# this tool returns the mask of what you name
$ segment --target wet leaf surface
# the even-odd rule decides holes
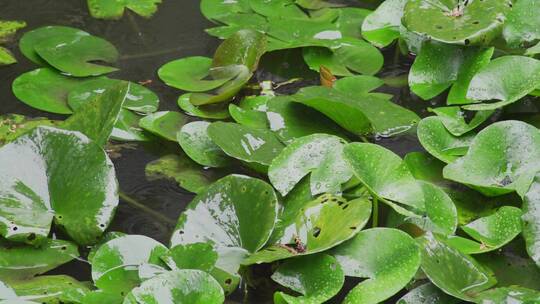
[[[129,9],[139,15],[148,18],[152,16],[157,10],[161,0],[116,0],[112,1],[104,0],[88,0],[88,7],[90,12],[93,17],[101,19],[120,19],[124,15],[125,9]]]

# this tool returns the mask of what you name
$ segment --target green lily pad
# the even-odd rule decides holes
[[[113,130],[111,134],[111,139],[119,141],[146,141],[153,140],[149,133],[146,133],[139,125],[140,120],[144,117],[134,112],[130,111],[126,109],[121,109],[117,120]]]
[[[243,65],[232,65],[223,68],[215,69],[213,71],[219,71],[225,69],[234,72],[235,77],[226,83],[222,86],[218,88],[213,92],[209,93],[192,93],[190,96],[190,101],[192,104],[197,106],[214,104],[232,100],[237,93],[242,89],[244,85],[248,82],[252,75],[249,71],[247,67]]]
[[[94,244],[88,253],[87,258],[87,260],[91,263],[94,256],[98,249],[104,244],[111,240],[121,237],[125,236],[128,234],[122,232],[114,231],[109,231],[104,234],[96,244]]]
[[[105,19],[120,19],[124,15],[124,11],[128,9],[143,17],[149,18],[157,11],[157,7],[161,2],[161,0],[115,0],[111,1],[107,0],[88,0],[88,6],[90,13],[94,18]]]
[[[277,157],[283,149],[284,146],[271,131],[262,129],[256,129],[234,123],[214,122],[209,126],[207,131],[210,139],[222,150],[231,157],[250,163],[266,166],[270,165],[273,159]]]
[[[260,32],[253,30],[246,29],[236,32],[235,34],[223,41],[215,51],[212,63],[212,67],[224,67],[234,65],[242,65],[247,67],[250,72],[254,72],[257,68],[260,57],[266,52],[266,36]],[[215,71],[212,73],[216,73],[219,71]]]
[[[386,0],[379,5],[376,10],[365,18],[362,24],[362,36],[368,41],[378,47],[383,47],[387,46],[400,36],[400,32],[401,20],[405,6],[407,2],[406,0]]]
[[[211,124],[204,121],[194,121],[196,122],[191,122],[184,125],[177,134],[177,140],[184,151],[188,156],[200,165],[211,167],[224,167],[231,164],[231,160],[218,145],[213,142],[208,133],[208,129]]]
[[[473,296],[477,293],[485,290],[495,285],[496,281],[490,272],[483,267],[471,257],[462,253],[457,250],[450,247],[436,238],[433,234],[427,233],[426,235],[417,240],[422,249],[422,269],[429,279],[434,284],[446,293],[463,300],[468,301],[473,301]]]
[[[466,225],[461,227],[465,232],[476,240],[493,250],[504,246],[517,236],[521,231],[521,220],[522,212],[519,208],[507,206],[502,207],[493,214],[489,216],[480,218]]]
[[[38,274],[44,273],[70,261],[78,257],[79,253],[76,245],[68,241],[59,240],[45,239],[38,248],[26,245],[15,245],[4,243],[0,247],[0,280],[8,282],[29,279]]]
[[[187,93],[180,96],[177,102],[179,107],[188,115],[202,118],[213,119],[226,119],[230,117],[228,109],[219,104],[214,105],[198,106],[193,105],[190,101],[191,93]]]
[[[188,156],[182,153],[177,154],[169,154],[147,164],[145,168],[146,176],[148,180],[153,180],[163,178],[174,180],[178,185],[189,192],[199,193],[205,190],[210,184],[226,175],[228,171],[217,170],[219,169],[207,169],[191,160]]]
[[[236,122],[241,125],[245,126],[249,128],[262,129],[268,129],[268,123],[265,112],[242,108],[234,104],[229,104],[229,107],[228,107],[230,115],[234,120]]]
[[[7,41],[10,37],[14,35],[16,31],[26,26],[26,23],[22,21],[6,21],[0,20],[0,43]],[[17,61],[11,52],[7,49],[0,46],[0,65],[7,65],[12,64],[17,62]]]
[[[127,304],[151,304],[155,303],[166,304],[184,303],[197,304],[220,304],[224,302],[224,293],[217,281],[208,274],[199,270],[174,270],[157,276],[144,282],[138,287],[134,288],[122,303]]]
[[[454,136],[444,127],[443,118],[431,116],[421,120],[417,128],[417,135],[420,142],[424,149],[439,160],[447,163],[451,163],[460,157],[466,154],[475,137],[475,134],[467,134],[460,137]]]
[[[1,215],[5,224],[0,231],[3,236],[11,240],[22,241],[37,241],[47,236],[53,219],[56,225],[64,229],[71,238],[81,244],[93,244],[111,222],[118,202],[117,183],[113,164],[102,149],[79,132],[68,131],[47,127],[38,127],[0,148],[0,170],[1,189],[0,202],[3,211]],[[25,174],[28,169],[34,174]],[[22,165],[26,170],[20,171]]]
[[[461,136],[466,133],[476,128],[486,121],[494,112],[493,110],[481,111],[477,111],[472,119],[468,122],[465,121],[465,113],[459,108],[461,107],[454,106],[450,107],[441,107],[432,109],[430,110],[438,116],[445,127],[452,135],[457,136]]]
[[[409,170],[406,163],[398,156],[389,150],[375,144],[361,143],[350,143],[344,149],[344,157],[351,167],[354,174],[360,181],[364,185],[376,196],[383,199],[392,201],[412,207],[418,210],[425,210],[424,194],[421,187]]]
[[[540,268],[538,268],[533,260],[525,256],[521,256],[519,252],[514,251],[512,247],[517,243],[513,242],[501,250],[491,252],[491,253],[479,255],[475,257],[482,265],[492,270],[497,280],[497,287],[504,287],[519,286],[532,289],[539,290],[540,286]]]
[[[148,237],[139,235],[126,235],[111,240],[100,246],[96,252],[92,260],[92,278],[96,286],[105,291],[122,295],[126,294],[133,288],[139,285],[140,281],[138,273],[138,269],[141,264],[146,263],[161,265],[160,257],[165,254],[168,250],[164,245]]]
[[[21,53],[34,63],[41,65],[47,65],[47,62],[42,59],[39,54],[35,51],[34,47],[38,44],[51,38],[57,36],[75,38],[77,37],[90,36],[90,34],[86,32],[76,28],[63,26],[44,26],[25,33],[21,38],[19,42],[19,46]]]
[[[494,196],[512,192],[516,189],[519,193],[523,193],[528,189],[535,173],[539,170],[540,165],[537,161],[540,156],[540,134],[535,127],[519,121],[503,121],[492,124],[479,132],[470,145],[468,153],[445,167],[443,173],[445,178],[471,186],[488,196]]]
[[[540,38],[540,21],[534,13],[539,1],[534,0],[525,0],[523,1],[519,1],[513,4],[512,10],[508,13],[506,22],[504,23],[503,35],[507,43],[513,47],[517,48],[527,46],[537,42]]]
[[[211,185],[203,192],[197,195],[180,217],[171,239],[171,246],[204,242],[212,243],[219,256],[216,266],[231,274],[237,273],[241,260],[248,254],[255,252],[263,247],[269,238],[274,226],[277,216],[277,210],[278,206],[276,194],[270,185],[261,180],[249,177],[237,175],[230,175],[217,181]]]
[[[366,278],[349,292],[343,303],[372,304],[382,302],[398,292],[413,278],[420,265],[420,250],[412,238],[404,232],[396,229],[384,228],[374,228],[362,231],[352,239],[331,251],[332,255],[337,259],[346,276]]]
[[[106,145],[111,134],[114,126],[120,114],[121,109],[129,93],[130,84],[126,82],[119,82],[118,84],[107,89],[107,91],[97,97],[93,100],[84,104],[74,111],[76,112],[58,126],[62,128],[74,131],[79,131],[89,137],[95,143],[102,147]]]
[[[171,269],[196,269],[209,272],[213,269],[218,258],[218,255],[211,244],[205,243],[192,243],[194,244],[178,245],[171,248],[168,253],[161,257]]]
[[[64,275],[47,275],[37,277],[30,280],[24,281],[11,282],[10,285],[15,291],[19,297],[31,299],[47,304],[64,303],[76,303],[82,300],[86,293],[90,291],[89,286],[86,284],[78,281],[71,277]]]
[[[457,0],[445,1],[411,0],[406,4],[404,14],[402,21],[403,25],[410,31],[417,34],[426,36],[430,39],[444,43],[466,45],[488,44],[501,33],[506,13],[511,9],[511,2],[507,0],[462,2]]]
[[[100,77],[93,80],[83,82],[70,90],[68,97],[68,103],[71,108],[75,110],[83,104],[96,98],[112,87],[125,81],[103,77]],[[157,110],[159,103],[159,98],[155,93],[143,86],[129,81],[129,91],[123,106],[124,108],[141,113],[149,113],[154,112]]]
[[[82,304],[101,304],[105,303],[116,304],[122,304],[123,300],[124,300],[124,296],[121,296],[114,293],[111,293],[105,292],[101,290],[94,290],[87,293],[82,300]]]
[[[396,304],[425,304],[429,303],[448,304],[457,304],[461,301],[446,294],[434,285],[430,283],[427,283],[414,288],[411,290],[397,301]]]
[[[310,174],[311,193],[314,195],[327,192],[332,193],[341,193],[341,185],[347,181],[352,177],[352,172],[343,157],[343,148],[346,142],[342,139],[336,136],[323,134],[315,134],[303,137],[294,140],[273,160],[269,168],[268,175],[270,180],[276,189],[283,195],[288,194],[301,179]]]
[[[284,19],[293,18],[298,18],[302,19],[307,17],[305,13],[296,5],[294,1],[288,0],[272,0],[268,1],[262,0],[250,0],[249,3],[251,9],[257,13],[266,17],[283,17]]]
[[[272,280],[292,290],[301,294],[301,296],[297,297],[288,294],[284,292],[276,292],[274,295],[274,304],[285,303],[291,304],[300,303],[313,303],[311,304],[323,303],[337,294],[343,285],[345,279],[343,271],[334,257],[324,254],[319,255],[315,255],[289,260],[280,265],[272,275]]]
[[[235,15],[239,13],[250,13],[251,9],[247,0],[241,0],[233,2],[224,2],[221,0],[202,0],[200,4],[200,9],[203,16],[210,20],[223,20],[223,18],[231,15]]]
[[[508,287],[496,288],[485,291],[475,296],[476,303],[512,303],[519,304],[534,303],[540,301],[540,291],[530,289],[517,286]]]
[[[82,83],[89,80],[78,79],[65,76],[52,69],[46,68],[41,68],[23,74],[16,78],[12,85],[12,89],[15,96],[21,101],[34,108],[44,111],[60,114],[71,114],[72,110],[68,105],[68,93]]]
[[[515,102],[533,91],[540,86],[540,60],[535,59],[523,56],[502,56],[491,61],[488,65],[483,68],[472,78],[467,94],[467,98],[477,101],[484,101],[499,100],[491,103],[477,104],[464,106],[464,109],[473,110],[493,110]]]
[[[242,264],[268,263],[283,259],[322,252],[338,245],[355,236],[367,223],[371,215],[371,204],[369,200],[361,198],[349,201],[340,197],[324,194],[313,200],[306,201],[297,212],[290,212],[286,209],[287,216],[279,218],[278,230],[279,239],[277,243],[254,254],[244,260]],[[297,209],[297,206],[285,207]],[[273,239],[277,236],[274,230]]]
[[[139,122],[140,127],[147,131],[166,139],[172,141],[177,142],[177,134],[183,126],[187,123],[188,119],[186,116],[178,112],[170,111],[163,111],[150,114],[141,119]]]
[[[540,202],[540,176],[536,174],[530,186],[522,197],[523,201],[523,214],[522,219],[523,223],[522,228],[523,229],[522,234],[526,244],[526,249],[528,254],[537,265],[540,265],[540,209],[538,206],[538,202]]]
[[[21,135],[39,126],[54,126],[57,122],[45,118],[35,117],[37,118],[32,118],[21,115],[15,114],[7,114],[5,115],[0,115],[0,146],[8,142],[12,141]]]
[[[70,34],[64,35],[60,33],[53,33],[53,36],[43,40],[33,46],[35,52],[43,59],[52,66],[67,75],[77,77],[83,77],[101,75],[119,70],[113,67],[97,64],[92,62],[99,61],[109,63],[113,63],[117,61],[119,55],[114,45],[103,39],[95,36],[87,35],[74,36]]]

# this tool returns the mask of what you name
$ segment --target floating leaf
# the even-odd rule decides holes
[[[323,134],[315,134],[303,137],[294,140],[273,160],[269,168],[268,174],[270,180],[274,186],[282,195],[287,195],[302,178],[311,173],[310,178],[311,191],[313,195],[327,192],[332,193],[341,193],[341,184],[346,182],[351,178],[352,174],[349,167],[343,158],[343,148],[346,142],[342,139],[336,136]]]
[[[208,126],[208,135],[212,141],[228,155],[234,158],[250,163],[259,164],[267,167],[272,161],[283,150],[284,146],[273,133],[267,130],[251,128],[234,123],[216,122]]]
[[[19,46],[21,53],[34,63],[42,65],[47,65],[47,62],[42,59],[39,54],[35,51],[34,47],[38,44],[51,38],[57,36],[74,38],[78,37],[89,36],[90,34],[84,31],[75,28],[63,26],[44,26],[25,33],[21,38],[19,42]]]
[[[218,258],[218,255],[211,244],[205,243],[192,243],[194,244],[178,245],[171,248],[168,253],[161,257],[171,269],[196,269],[209,272],[213,269]]]
[[[341,266],[346,276],[367,278],[351,290],[345,298],[344,303],[371,304],[382,302],[401,290],[414,276],[420,265],[420,251],[412,238],[404,232],[396,229],[382,228],[375,228],[362,231],[352,239],[338,247],[331,252]]]
[[[388,45],[393,41],[400,36],[400,32],[399,28],[401,25],[401,20],[405,6],[408,1],[402,0],[387,0],[382,2],[377,9],[365,18],[362,24],[362,36],[367,40],[378,47],[384,47]]]
[[[485,291],[479,294],[475,298],[477,303],[482,303],[480,304],[488,303],[514,303],[518,304],[535,303],[540,301],[540,293],[536,290],[529,289],[517,286],[508,287],[496,288]]]
[[[243,264],[268,263],[282,259],[304,255],[308,255],[324,251],[334,247],[353,237],[365,226],[371,215],[371,204],[369,200],[362,198],[348,201],[340,197],[324,194],[313,200],[305,201],[297,212],[285,210],[283,214],[287,213],[287,217],[280,217],[278,227],[280,231],[273,231],[280,236],[276,244],[254,254],[244,260]],[[297,206],[285,206],[296,210]],[[273,233],[273,237],[278,236]]]
[[[432,233],[428,233],[417,241],[422,248],[422,269],[431,282],[448,294],[460,299],[467,301],[473,301],[473,296],[477,293],[487,289],[495,285],[496,281],[492,274],[485,269],[471,257],[462,253],[457,250],[450,247],[439,240]]]
[[[263,34],[257,31],[247,29],[245,30],[240,30],[230,37],[223,41],[215,51],[212,63],[212,67],[225,67],[235,65],[242,65],[247,67],[250,72],[254,72],[257,68],[260,57],[266,52],[266,36]],[[217,71],[212,72],[216,73]]]
[[[139,125],[145,130],[171,141],[177,141],[177,134],[184,125],[186,124],[188,120],[186,116],[178,112],[170,111],[163,111],[150,114],[143,118],[139,121]]]
[[[410,31],[417,34],[426,36],[430,39],[445,43],[467,45],[487,44],[500,34],[505,20],[505,14],[511,9],[511,2],[506,0],[461,2],[457,0],[445,1],[412,0],[407,2],[402,21],[403,25]]]
[[[10,285],[15,291],[19,297],[37,300],[41,303],[75,303],[82,300],[86,293],[90,291],[89,287],[85,284],[65,275],[48,275],[36,277],[30,280],[24,281],[11,282]]]
[[[467,98],[478,101],[483,101],[500,100],[495,102],[482,104],[464,106],[463,108],[469,110],[493,110],[515,102],[533,91],[540,86],[540,61],[535,59],[523,56],[502,56],[491,61],[488,65],[483,68],[472,78],[467,94]]]
[[[522,1],[519,1],[513,4],[512,10],[508,13],[506,22],[504,23],[503,35],[508,44],[514,47],[521,47],[529,45],[536,42],[540,39],[540,21],[534,13],[539,4],[538,0],[526,0]]]
[[[177,102],[179,107],[188,115],[202,118],[215,119],[225,119],[230,117],[228,109],[219,104],[214,105],[196,106],[190,103],[190,99],[191,93],[187,93],[180,96]]]
[[[475,103],[475,101],[467,97],[469,87],[474,76],[482,69],[489,64],[495,50],[495,47],[485,48],[480,48],[466,47],[463,52],[463,59],[458,73],[457,78],[449,91],[447,98],[447,105]]]
[[[518,286],[539,290],[540,286],[540,268],[538,268],[533,260],[525,256],[521,256],[521,248],[519,248],[519,253],[513,250],[514,242],[506,246],[501,250],[494,251],[490,253],[479,255],[475,257],[482,265],[492,270],[497,278],[497,287],[504,287]]]
[[[229,111],[230,115],[234,120],[236,122],[241,125],[245,126],[249,128],[262,129],[268,129],[268,123],[265,112],[247,109],[244,109],[234,104],[229,104]]]
[[[165,254],[168,250],[164,245],[152,239],[145,236],[135,235],[126,235],[111,240],[100,246],[96,252],[92,260],[92,278],[96,286],[105,291],[122,295],[126,294],[133,288],[139,285],[140,281],[138,270],[139,266],[145,263],[161,265],[160,257]]]
[[[177,135],[177,139],[184,152],[192,159],[201,165],[211,167],[223,167],[227,166],[231,163],[231,159],[226,155],[220,147],[213,142],[208,133],[208,129],[210,123],[203,121],[196,121],[185,124],[180,130]]]
[[[426,151],[443,162],[450,163],[467,153],[468,149],[475,137],[475,134],[468,134],[458,137],[451,134],[445,127],[441,118],[431,116],[433,117],[427,117],[421,120],[417,128],[417,135],[420,142]]]
[[[445,178],[471,186],[489,196],[494,196],[512,192],[516,190],[520,193],[526,192],[535,174],[540,168],[538,161],[540,154],[540,134],[535,127],[519,121],[503,121],[492,124],[479,132],[470,145],[468,153],[445,167],[443,172]]]
[[[486,121],[495,111],[490,110],[484,111],[477,111],[472,119],[468,122],[465,121],[465,117],[466,113],[459,108],[461,107],[454,106],[452,107],[442,107],[431,109],[431,111],[435,113],[448,131],[455,136],[461,136],[466,133],[476,128]]]
[[[112,139],[120,141],[148,141],[152,139],[139,125],[139,121],[144,117],[131,111],[125,109],[121,109],[120,113],[111,135]]]
[[[200,4],[201,13],[209,20],[222,20],[224,17],[241,13],[247,13],[251,11],[248,1],[244,0],[241,0],[233,2],[224,2],[221,0],[202,0]]]
[[[0,20],[0,43],[4,42],[10,38],[18,30],[25,27],[26,23],[22,21],[4,21]],[[0,65],[7,65],[12,64],[17,62],[12,53],[7,49],[0,46]]]
[[[43,118],[32,118],[21,115],[15,114],[7,114],[5,115],[0,115],[0,146],[8,142],[12,141],[21,135],[39,126],[54,126],[57,122]]]
[[[522,228],[523,229],[522,234],[526,244],[526,249],[528,254],[537,265],[540,265],[540,210],[539,206],[540,198],[540,176],[536,174],[530,186],[522,197],[523,201],[523,214],[522,219],[523,223]]]
[[[448,304],[456,304],[461,301],[446,294],[434,285],[430,283],[427,283],[414,288],[411,290],[397,301],[396,304],[425,304],[429,303]]]
[[[88,6],[90,13],[94,18],[105,19],[120,19],[124,14],[125,9],[129,9],[139,15],[148,18],[152,16],[157,11],[157,7],[161,2],[161,0],[116,0],[112,1],[108,0],[88,0]]]
[[[197,304],[219,304],[224,302],[224,293],[218,282],[205,272],[198,270],[174,270],[157,276],[144,282],[138,287],[134,288],[126,298],[123,304],[151,304],[155,303],[166,304],[184,303]]]
[[[522,212],[519,208],[508,206],[502,207],[493,214],[489,216],[480,218],[466,225],[461,227],[465,232],[479,242],[493,250],[501,247],[505,245],[517,236],[521,231],[521,218]]]
[[[0,231],[3,236],[11,240],[25,241],[44,238],[48,235],[52,221],[66,231],[68,235],[80,244],[93,244],[111,222],[118,202],[117,183],[113,164],[102,149],[81,133],[46,127],[38,127],[0,148],[0,204],[2,208],[1,216],[4,222]],[[34,172],[30,176],[24,172]],[[27,168],[21,171],[21,167]]]
[[[39,247],[35,247],[24,245],[18,245],[14,246],[4,242],[0,248],[0,280],[8,282],[29,279],[35,275],[44,273],[72,260],[79,256],[77,246],[71,242],[60,240],[45,239]]]
[[[296,259],[289,260],[280,265],[272,275],[272,279],[278,283],[302,295],[298,297],[292,296],[283,292],[276,292],[274,295],[274,303],[287,303],[291,304],[298,303],[323,303],[337,294],[343,285],[345,277],[342,270],[334,257],[324,254],[319,255],[313,255]]]

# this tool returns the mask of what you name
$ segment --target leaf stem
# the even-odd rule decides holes
[[[159,220],[172,225],[175,225],[176,223],[175,221],[154,210],[143,204],[139,202],[125,193],[121,191],[119,193],[119,198],[132,206],[141,210]]]
[[[373,199],[373,208],[372,223],[372,227],[374,227],[374,228],[378,226],[378,215],[379,211],[378,204],[378,200],[375,196]]]

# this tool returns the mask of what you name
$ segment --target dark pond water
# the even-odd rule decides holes
[[[118,21],[106,21],[93,19],[88,13],[85,0],[0,0],[0,19],[23,20],[29,24],[22,32],[46,25],[65,25],[80,28],[110,41],[119,49],[121,56],[117,65],[121,70],[109,76],[136,82],[152,80],[148,87],[158,94],[161,101],[160,110],[179,110],[176,104],[177,97],[181,92],[166,86],[158,80],[156,72],[159,67],[170,60],[193,55],[211,56],[220,41],[204,33],[204,29],[213,25],[199,14],[199,0],[164,0],[155,16],[150,19],[145,19],[129,13]],[[122,192],[147,207],[161,214],[174,222],[193,196],[173,183],[166,181],[147,181],[144,172],[145,164],[159,157],[157,148],[134,144],[121,150],[121,157],[113,159]],[[111,229],[134,234],[144,234],[167,244],[173,226],[122,200]],[[18,101],[11,92],[11,83],[20,74],[37,67],[21,55],[15,43],[7,45],[15,54],[19,61],[16,65],[0,68],[0,114],[15,113],[36,117],[37,116],[64,119],[64,117],[53,115],[33,109]],[[395,101],[412,109],[425,117],[427,104],[411,96],[406,89],[386,87],[385,91],[395,95]],[[379,143],[403,155],[407,152],[420,149],[414,136],[409,135],[390,139],[378,139]],[[57,273],[67,273],[81,280],[89,280],[89,265],[83,262],[73,262],[55,271]],[[271,301],[267,293],[259,291],[251,292],[247,297],[242,291],[230,297],[230,303],[262,303]],[[402,58],[401,63],[390,63],[379,76],[394,76],[405,73],[408,68],[407,60]],[[257,80],[287,80],[267,71],[263,68],[256,76]],[[262,59],[266,66],[272,66],[276,56],[271,54]],[[393,50],[387,57],[393,58]]]

